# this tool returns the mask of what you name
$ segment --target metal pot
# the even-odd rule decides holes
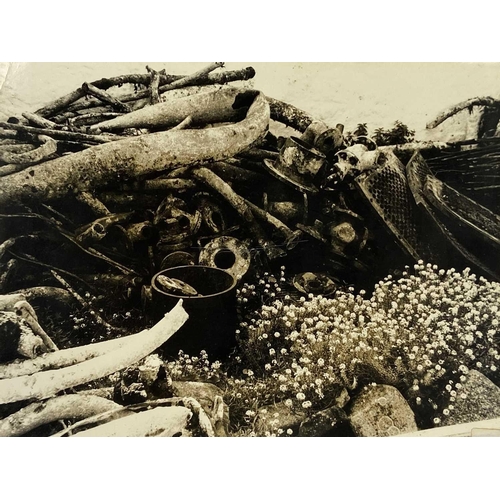
[[[183,298],[183,305],[190,318],[184,325],[163,347],[164,354],[175,357],[180,349],[193,356],[198,356],[201,350],[205,350],[209,355],[210,359],[214,361],[228,355],[235,346],[235,332],[237,323],[236,310],[236,280],[232,275],[222,269],[205,266],[180,266],[160,271],[151,280],[152,296],[152,315],[157,321],[176,304],[179,298]],[[200,294],[196,296],[186,296],[162,290],[156,279],[161,275],[179,280],[194,288]]]

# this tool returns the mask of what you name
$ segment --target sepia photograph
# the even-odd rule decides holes
[[[0,62],[0,437],[472,437],[500,435],[500,63],[374,62],[142,63]]]

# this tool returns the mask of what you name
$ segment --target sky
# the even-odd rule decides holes
[[[357,63],[231,62],[226,64],[226,69],[237,69],[248,66],[255,67],[256,73],[252,86],[270,96],[289,102],[331,125],[343,123],[349,131],[359,123],[367,123],[370,131],[380,127],[389,127],[397,120],[404,122],[419,135],[425,128],[425,124],[445,108],[461,101],[478,96],[500,97],[500,63]],[[207,63],[128,62],[110,63],[0,63],[0,120],[36,108],[77,88],[84,82],[104,77],[137,72],[144,73],[146,63],[157,69],[166,69],[167,73],[188,74],[204,67]]]

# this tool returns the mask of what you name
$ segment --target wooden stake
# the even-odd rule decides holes
[[[150,101],[152,105],[159,103],[161,100],[159,93],[160,75],[157,71],[150,67],[146,66],[147,71],[151,74],[151,80],[149,86],[149,90],[151,95],[150,97]]]

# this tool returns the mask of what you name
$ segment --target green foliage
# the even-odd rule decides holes
[[[396,145],[408,143],[414,140],[415,131],[410,129],[404,124],[398,120],[391,129],[377,128],[371,137],[378,146],[391,145]],[[348,143],[359,136],[368,136],[369,134],[366,122],[361,124],[358,124],[354,132],[348,132],[345,134],[346,142]]]
[[[364,136],[368,135],[368,131],[367,124],[365,123],[359,123],[353,133],[354,136]]]

